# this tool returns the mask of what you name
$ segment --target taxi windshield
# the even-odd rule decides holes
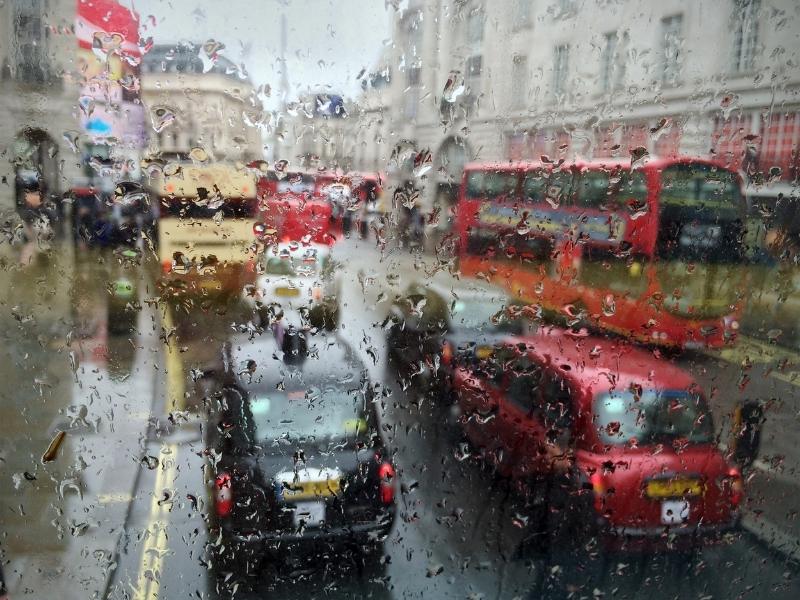
[[[713,441],[713,427],[712,418],[705,401],[702,396],[679,390],[658,391],[654,390],[645,390],[638,396],[632,391],[621,391],[603,392],[596,397],[594,404],[595,425],[603,442],[609,444],[622,444],[634,441],[643,444],[653,444],[678,439],[684,439],[694,443],[709,443]]]
[[[519,333],[522,329],[520,320],[511,318],[501,299],[489,296],[481,298],[467,298],[455,300],[451,304],[451,318],[452,326],[457,329],[484,330],[492,330],[513,333]]]
[[[271,275],[276,275],[306,277],[316,275],[321,269],[321,267],[325,260],[319,256],[316,250],[312,249],[307,249],[299,253],[291,254],[283,252],[276,256],[268,256],[265,261],[264,268],[265,273]]]
[[[259,442],[272,442],[281,438],[290,440],[309,439],[335,439],[360,436],[367,432],[367,422],[365,401],[357,391],[329,388],[284,392],[273,390],[256,391],[250,393],[249,405],[255,427],[255,439]]]

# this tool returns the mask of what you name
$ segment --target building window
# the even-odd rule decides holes
[[[752,134],[753,126],[753,120],[751,115],[734,114],[727,118],[718,117],[714,122],[712,137],[712,153],[728,167],[737,170],[742,168],[748,142],[746,138]]]
[[[471,80],[473,83],[480,78],[482,71],[482,58],[481,54],[476,56],[472,56],[467,59],[466,64],[465,71],[467,79]]]
[[[661,20],[662,46],[662,83],[670,85],[674,85],[678,82],[680,75],[680,70],[682,59],[682,39],[683,17],[681,14],[668,17]]]
[[[533,0],[513,0],[512,21],[512,29],[520,29],[531,25],[532,9]]]
[[[800,113],[794,112],[779,113],[775,112],[762,118],[760,152],[758,152],[758,168],[765,176],[779,178],[786,181],[791,181],[797,179],[800,168]]]
[[[601,91],[604,93],[610,92],[612,85],[612,79],[617,52],[618,40],[617,32],[612,32],[604,34],[604,42],[601,54],[601,67],[600,71],[601,83]]]
[[[754,59],[758,35],[757,13],[760,7],[760,0],[734,0],[734,33],[733,72],[744,72],[751,71],[754,67]]]
[[[513,108],[524,108],[527,104],[527,99],[529,83],[528,61],[526,56],[514,56],[512,64],[511,87],[511,100]]]
[[[405,65],[406,79],[406,86],[409,87],[419,86],[421,81],[421,65],[422,61],[421,57],[422,47],[422,16],[420,12],[415,12],[407,18],[405,25],[406,49],[403,59]]]
[[[407,87],[412,87],[419,86],[421,81],[421,70],[420,66],[412,66],[407,68],[406,73],[406,81]]]
[[[554,97],[558,98],[564,95],[567,90],[568,81],[569,55],[569,46],[565,45],[560,45],[555,47],[554,52],[553,69],[552,92]]]
[[[469,14],[467,21],[467,27],[466,32],[468,44],[473,51],[479,51],[483,40],[484,30],[484,14],[482,10],[476,9]]]
[[[626,64],[626,57],[629,35],[627,31],[621,32],[608,32],[604,36],[604,41],[601,53],[600,83],[601,91],[607,93],[622,87],[624,83]]]
[[[42,82],[47,78],[44,30],[42,22],[42,5],[34,0],[26,0],[15,3],[14,5],[16,11],[14,33],[16,40],[16,54],[15,58],[16,66],[16,75],[19,80],[31,83]]]
[[[404,115],[406,119],[415,119],[417,115],[417,111],[419,103],[419,88],[413,87],[405,91],[404,98],[405,102],[404,111]]]

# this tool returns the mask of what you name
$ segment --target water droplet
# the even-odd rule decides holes
[[[210,39],[204,43],[198,55],[202,62],[203,66],[203,72],[206,73],[212,69],[218,60],[220,51],[225,48],[223,43]]]
[[[142,204],[149,205],[150,201],[150,197],[148,193],[141,184],[134,182],[127,181],[125,182],[120,182],[116,187],[114,191],[114,202],[127,206],[138,204]]]
[[[190,150],[189,155],[190,159],[194,161],[201,162],[206,162],[209,157],[207,152],[204,148],[200,147],[195,147]]]
[[[159,133],[176,121],[176,116],[174,112],[171,108],[164,106],[157,106],[152,108],[150,112],[151,116],[152,125],[155,132]]]
[[[78,153],[80,146],[79,139],[81,134],[77,131],[73,130],[68,130],[63,133],[63,138],[68,144],[73,153]]]
[[[94,98],[88,95],[84,95],[79,98],[79,105],[82,111],[86,117],[90,117],[94,111],[96,104]]]
[[[118,80],[119,84],[125,89],[129,91],[138,91],[140,87],[140,82],[139,78],[131,74],[128,74]]]
[[[150,470],[154,470],[158,467],[159,463],[159,459],[154,456],[146,455],[141,460],[141,464]]]
[[[432,154],[429,149],[424,149],[417,154],[414,158],[414,162],[413,173],[415,177],[421,177],[427,173],[432,167]]]
[[[449,103],[453,103],[464,93],[466,88],[463,74],[459,70],[454,70],[450,72],[442,93],[443,100]]]
[[[169,177],[174,177],[181,173],[182,169],[180,164],[175,162],[166,163],[163,167],[163,172],[164,176]]]
[[[611,294],[607,294],[601,303],[601,307],[602,313],[606,316],[613,316],[616,311],[615,297]]]
[[[780,329],[770,329],[766,334],[767,339],[771,343],[776,343],[778,339],[784,332]]]
[[[626,202],[626,206],[630,214],[631,220],[636,220],[643,216],[647,213],[647,206],[646,201],[633,198],[631,198]]]
[[[649,157],[649,153],[645,147],[641,146],[634,147],[630,150],[631,162],[631,168],[634,168],[643,164],[645,160]]]

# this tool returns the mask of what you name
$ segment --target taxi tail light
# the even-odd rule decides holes
[[[172,270],[172,261],[169,259],[164,259],[161,264],[162,268],[162,273],[165,274],[169,274]]]
[[[221,472],[216,476],[214,484],[215,512],[218,517],[226,517],[230,515],[233,507],[233,493],[231,483],[231,478],[229,474],[225,472]]]
[[[382,503],[386,505],[390,505],[394,502],[395,492],[395,487],[394,483],[395,471],[392,465],[386,461],[380,464],[378,470],[378,474],[380,485],[380,498]]]
[[[731,501],[734,506],[738,508],[742,501],[744,489],[742,477],[738,468],[732,467],[728,470],[727,479],[730,483],[731,497]]]
[[[448,365],[452,364],[453,356],[453,347],[449,342],[445,341],[443,345],[442,356],[441,356],[443,364]]]
[[[602,476],[599,472],[595,472],[590,477],[590,481],[594,496],[594,507],[597,512],[602,512],[603,508],[605,491],[605,484]]]

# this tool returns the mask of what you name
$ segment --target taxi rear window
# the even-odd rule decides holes
[[[666,391],[644,390],[639,397],[630,391],[604,392],[597,396],[594,403],[594,413],[595,423],[602,441],[609,444],[623,444],[633,441],[643,444],[652,444],[666,442],[676,439],[684,439],[696,443],[710,443],[713,439],[713,426],[711,414],[703,397],[683,391]]]

